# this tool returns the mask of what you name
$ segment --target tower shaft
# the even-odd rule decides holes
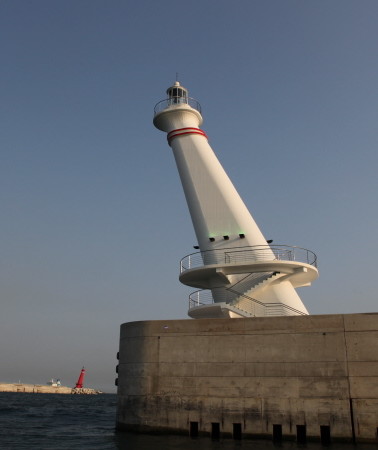
[[[192,134],[187,136],[173,139],[171,144],[192,220],[198,242],[201,251],[205,251],[220,248],[260,245],[266,245],[266,240],[242,200],[211,148],[205,136]],[[240,236],[244,234],[245,238],[241,240]],[[224,236],[229,236],[225,241]]]

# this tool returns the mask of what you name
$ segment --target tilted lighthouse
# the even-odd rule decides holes
[[[180,281],[184,284],[199,289],[189,296],[189,316],[195,318],[247,317],[260,316],[303,315],[309,314],[294,288],[309,285],[318,277],[316,254],[303,248],[281,245],[269,245],[214,153],[203,130],[199,128],[203,121],[199,103],[188,96],[188,91],[176,81],[167,91],[168,98],[155,105],[154,126],[167,133],[168,142],[173,151],[198,242],[199,252],[187,256],[181,260]]]
[[[173,433],[240,439],[270,438],[277,442],[287,438],[303,444],[307,440],[320,440],[324,447],[337,440],[352,442],[376,442],[377,438],[378,379],[377,372],[378,314],[348,314],[303,316],[308,314],[294,288],[308,285],[317,278],[316,256],[310,250],[267,242],[213,152],[201,127],[202,119],[200,105],[188,96],[188,91],[177,82],[167,90],[168,97],[155,106],[154,125],[167,133],[168,142],[174,154],[197,238],[196,252],[181,259],[180,281],[197,289],[189,298],[189,316],[206,320],[161,320],[130,322],[121,325],[116,384],[118,388],[117,429],[142,433]]]

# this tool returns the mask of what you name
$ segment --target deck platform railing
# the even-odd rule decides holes
[[[248,316],[273,316],[298,315],[307,315],[307,314],[283,303],[276,302],[274,303],[265,303],[247,295],[238,293],[230,289],[222,289],[222,294],[217,293],[218,302],[214,302],[211,290],[197,290],[189,295],[189,310],[199,307],[219,303],[226,303],[235,310],[239,309],[242,314],[244,313]]]
[[[235,264],[244,264],[261,261],[272,261],[276,260],[287,261],[295,261],[305,263],[317,267],[317,257],[315,253],[307,249],[295,246],[279,245],[271,246],[268,245],[264,246],[253,246],[219,249],[193,253],[188,255],[181,259],[180,264],[180,274],[188,270],[201,267],[205,265],[218,264],[222,265]]]

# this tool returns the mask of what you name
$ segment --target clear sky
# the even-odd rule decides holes
[[[74,385],[83,364],[87,369],[87,386],[113,391],[120,324],[128,321],[186,318],[190,289],[178,282],[179,259],[193,251],[196,242],[174,160],[164,134],[152,127],[153,108],[179,73],[179,80],[203,106],[204,128],[215,151],[266,237],[277,243],[311,248],[318,256],[320,277],[311,287],[300,289],[301,298],[312,314],[377,312],[376,259],[378,252],[377,224],[378,160],[378,2],[374,0],[234,0],[160,0],[56,0],[0,0],[0,208],[0,381],[41,383],[58,376],[65,385]]]

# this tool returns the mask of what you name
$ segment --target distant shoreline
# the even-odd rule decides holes
[[[0,392],[32,393],[40,393],[45,394],[49,393],[60,394],[74,394],[95,395],[103,392],[93,389],[89,388],[72,388],[64,386],[54,386],[34,384],[16,383],[0,383]]]

